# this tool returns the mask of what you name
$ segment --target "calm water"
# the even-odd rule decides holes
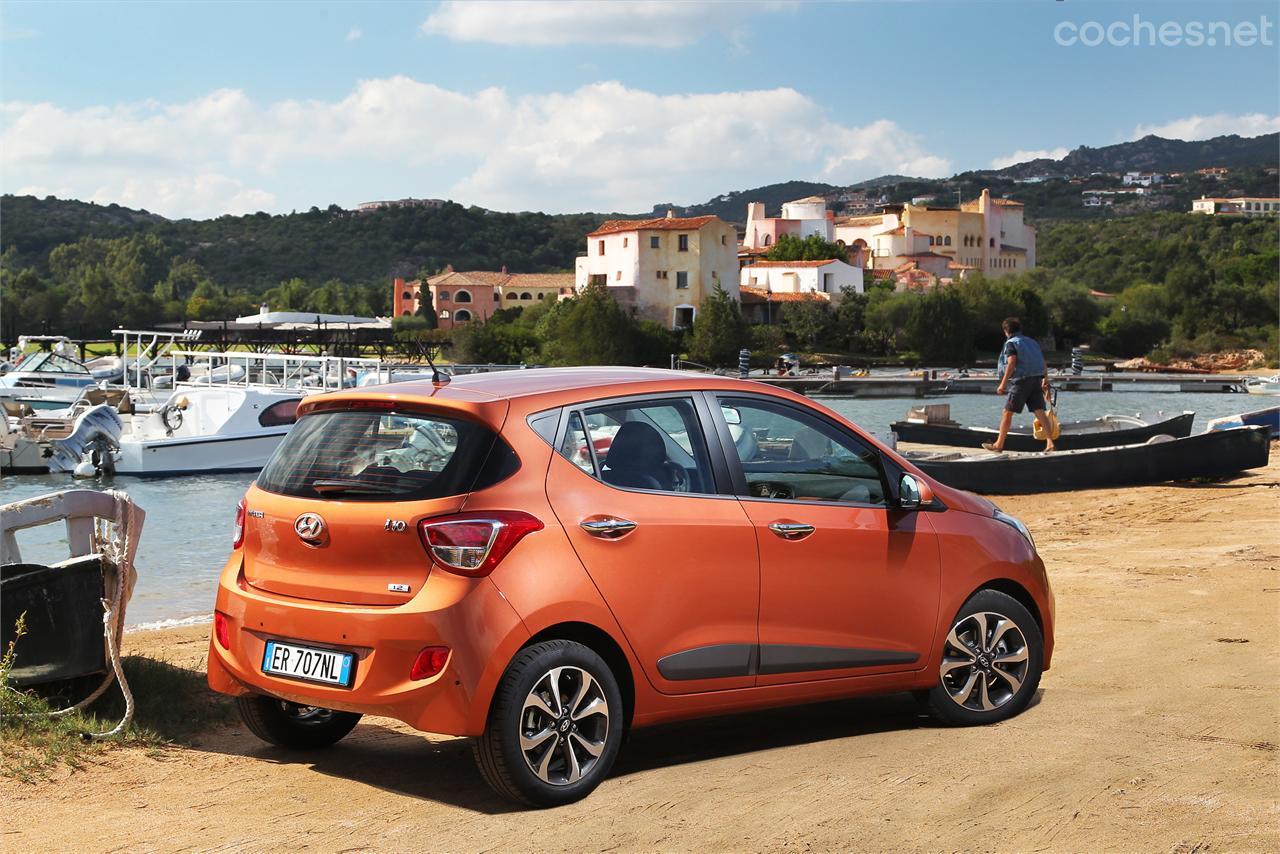
[[[147,514],[137,562],[139,580],[127,613],[127,624],[135,627],[205,619],[212,607],[217,576],[229,552],[235,505],[254,478],[247,474],[158,479],[118,477],[112,482],[80,481],[61,475],[0,477],[0,504],[74,486],[99,489],[113,487],[126,491]],[[1064,421],[1094,418],[1109,413],[1124,414],[1196,410],[1195,431],[1201,431],[1209,419],[1262,407],[1270,401],[1245,395],[1166,392],[1147,389],[1112,393],[1083,392],[1059,394],[1059,415]],[[974,426],[996,426],[1002,399],[993,394],[921,399],[858,400],[828,397],[820,400],[866,429],[886,434],[891,422],[903,418],[909,407],[923,403],[950,403],[953,419]],[[19,539],[26,560],[49,563],[67,556],[61,525],[27,532]],[[1024,413],[1014,423],[1029,426],[1032,418]]]

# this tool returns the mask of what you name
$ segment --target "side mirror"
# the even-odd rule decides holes
[[[907,473],[902,475],[899,484],[899,508],[905,510],[914,510],[933,503],[934,497],[932,490],[928,483],[911,474]]]

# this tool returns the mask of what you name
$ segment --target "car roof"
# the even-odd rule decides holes
[[[712,374],[649,368],[603,366],[593,367],[514,369],[457,376],[440,385],[426,379],[355,388],[306,397],[299,407],[300,416],[321,407],[361,401],[381,401],[407,405],[432,405],[473,412],[494,426],[502,424],[513,402],[519,401],[518,409],[523,413],[607,397],[698,390],[766,393],[776,397],[797,398],[792,392],[757,382]]]
[[[457,394],[495,399],[507,399],[557,394],[563,392],[632,384],[659,385],[668,389],[701,389],[727,381],[735,383],[740,381],[714,375],[662,369],[609,366],[519,369],[455,376],[442,388],[427,380],[418,380],[366,388],[368,392],[397,392],[405,394],[438,397]]]

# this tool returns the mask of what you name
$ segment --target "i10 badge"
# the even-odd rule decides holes
[[[384,529],[385,531],[398,533],[403,532],[407,529],[407,523],[403,520],[395,520],[387,518],[384,523]]]

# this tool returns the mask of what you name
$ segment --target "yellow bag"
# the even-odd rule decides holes
[[[1054,441],[1060,437],[1061,427],[1053,406],[1048,406],[1045,411],[1045,415],[1050,427],[1051,436]],[[1044,431],[1039,420],[1035,419],[1033,425],[1033,434],[1036,439],[1041,441],[1045,440]]]

